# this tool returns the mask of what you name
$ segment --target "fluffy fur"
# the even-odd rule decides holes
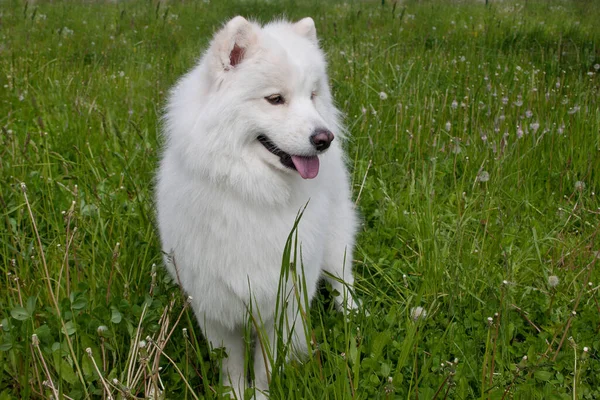
[[[351,264],[357,218],[350,197],[349,180],[340,144],[342,130],[338,110],[334,107],[329,87],[324,54],[319,48],[313,19],[307,18],[295,23],[279,21],[262,26],[237,16],[227,23],[215,36],[197,65],[178,82],[171,92],[166,111],[164,133],[166,141],[159,168],[156,193],[159,229],[167,267],[193,298],[192,305],[203,333],[213,347],[225,347],[228,355],[222,364],[223,379],[241,396],[247,384],[244,369],[245,343],[243,337],[251,302],[253,312],[259,313],[269,340],[275,337],[274,316],[283,249],[298,212],[308,203],[298,229],[308,299],[312,299],[324,270],[338,279],[329,278],[334,289],[343,294],[336,299],[338,306],[355,307],[355,303],[342,281],[351,287],[353,283]],[[268,390],[267,377],[270,366],[266,364],[259,345],[255,347],[254,359],[255,385],[263,391]],[[311,137],[318,131],[334,133],[335,138],[325,151],[316,149]],[[293,158],[296,168],[286,165],[258,139],[263,134],[273,145]],[[296,354],[307,350],[303,327],[297,326],[292,337]],[[297,305],[292,301],[287,311],[289,321],[299,321]]]

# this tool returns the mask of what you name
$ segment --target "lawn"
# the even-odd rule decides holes
[[[322,286],[307,322],[313,350],[305,362],[282,365],[272,375],[272,399],[600,399],[600,8],[591,1],[458,1],[256,1],[29,2],[6,0],[0,8],[0,399],[61,398],[220,398],[228,390],[219,384],[219,360],[225,352],[206,346],[184,296],[163,269],[154,216],[153,178],[161,142],[160,119],[168,89],[198,58],[213,33],[229,18],[239,14],[264,22],[283,15],[293,20],[313,15],[321,42],[328,56],[332,90],[348,129],[347,149],[354,197],[362,218],[354,265],[362,309],[347,319],[335,311],[327,286]]]

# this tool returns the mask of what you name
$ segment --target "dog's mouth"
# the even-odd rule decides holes
[[[308,156],[292,155],[284,151],[275,145],[269,138],[264,135],[259,135],[257,139],[267,150],[279,158],[281,163],[287,168],[298,171],[302,178],[307,179],[312,179],[316,177],[319,171],[319,158],[316,156]]]

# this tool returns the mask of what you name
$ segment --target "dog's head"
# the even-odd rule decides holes
[[[314,22],[310,17],[294,23],[279,20],[262,27],[241,17],[234,17],[216,34],[198,66],[184,77],[172,92],[166,116],[169,145],[178,147],[192,163],[213,178],[233,180],[238,185],[245,185],[242,181],[269,180],[273,186],[280,180],[317,178],[320,164],[318,159],[331,146],[338,146],[334,138],[340,132],[339,113],[333,105],[326,72],[325,58],[319,47]]]

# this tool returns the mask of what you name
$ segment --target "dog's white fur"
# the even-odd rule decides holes
[[[213,347],[225,347],[228,357],[223,361],[222,370],[225,381],[242,399],[246,381],[244,367],[245,344],[243,337],[249,304],[263,323],[268,338],[273,341],[276,298],[284,246],[299,211],[309,202],[299,224],[298,232],[308,299],[314,296],[318,281],[325,271],[338,279],[328,278],[334,289],[344,294],[335,299],[338,306],[355,307],[355,303],[343,282],[352,287],[351,261],[356,229],[356,215],[350,198],[349,177],[344,164],[340,140],[342,129],[338,112],[332,103],[323,51],[319,48],[313,19],[306,18],[296,23],[278,21],[262,26],[237,16],[228,22],[216,35],[197,65],[178,82],[171,92],[166,112],[164,132],[166,141],[158,173],[157,192],[158,221],[163,250],[173,256],[165,259],[168,268],[193,298],[192,305],[204,335]],[[281,149],[290,154],[320,157],[320,171],[315,179],[303,179],[298,172],[285,166],[256,139],[259,134],[265,134]],[[270,366],[266,364],[259,344],[254,353],[255,385],[262,390],[268,389],[267,376]],[[337,135],[326,152],[318,153],[308,140],[312,132],[323,127]],[[297,325],[293,335],[293,345],[296,352],[306,351],[305,329]],[[297,305],[293,300],[287,311],[289,321],[299,321]],[[265,98],[274,94],[282,94],[286,104],[272,105]]]

